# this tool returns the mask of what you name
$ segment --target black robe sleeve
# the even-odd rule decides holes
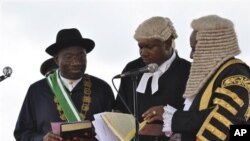
[[[183,137],[181,138],[184,140],[194,140],[198,139],[203,140],[211,140],[215,141],[220,140],[229,140],[229,133],[230,125],[234,124],[238,124],[245,123],[249,117],[249,110],[250,79],[250,75],[248,67],[242,64],[234,64],[228,68],[223,71],[217,78],[214,84],[211,97],[209,97],[209,104],[207,108],[199,111],[199,107],[202,103],[201,99],[203,92],[199,93],[196,97],[191,106],[189,111],[178,111],[173,115],[172,124],[172,129],[174,132],[181,133]]]

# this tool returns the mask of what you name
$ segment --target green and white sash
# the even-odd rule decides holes
[[[81,121],[81,119],[79,113],[75,107],[75,106],[72,101],[68,93],[65,89],[59,77],[59,73],[58,68],[54,73],[50,74],[47,78],[48,83],[51,89],[57,98],[59,103],[62,108],[62,112],[63,111],[65,115],[67,120],[70,121]]]

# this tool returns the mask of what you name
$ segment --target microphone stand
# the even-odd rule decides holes
[[[7,78],[7,76],[3,75],[1,76],[0,77],[0,82]]]
[[[132,75],[131,78],[133,86],[133,96],[134,100],[133,102],[134,106],[134,110],[135,124],[136,128],[135,129],[135,136],[134,141],[139,141],[139,135],[138,133],[139,129],[139,125],[138,120],[139,122],[138,117],[138,99],[136,90],[137,86],[137,75]]]

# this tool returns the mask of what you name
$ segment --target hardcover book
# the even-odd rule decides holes
[[[52,132],[55,134],[59,135],[64,139],[71,139],[75,137],[89,139],[94,137],[94,131],[91,122],[87,120],[83,121],[71,122],[55,122],[51,123],[52,128]]]

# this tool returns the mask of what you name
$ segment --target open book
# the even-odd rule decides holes
[[[129,114],[120,113],[112,112],[103,112],[105,113],[101,113],[94,116],[95,117],[95,121],[93,121],[93,123],[97,137],[96,138],[100,141],[105,141],[109,140],[110,141],[130,141],[135,135],[135,119],[133,115]],[[140,130],[146,125],[146,121],[145,121],[139,124],[139,130]],[[104,131],[105,133],[102,132]]]
[[[53,122],[51,123],[52,131],[55,134],[59,135],[64,139],[72,139],[74,137],[87,138],[91,138],[95,135],[93,135],[93,130],[91,122],[87,120],[83,121],[69,122]]]

